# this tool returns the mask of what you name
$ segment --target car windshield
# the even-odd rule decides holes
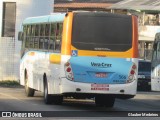
[[[151,63],[149,62],[139,62],[139,64],[138,71],[141,72],[150,72],[151,70]]]

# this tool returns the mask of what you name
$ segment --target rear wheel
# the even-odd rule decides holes
[[[47,104],[51,104],[52,102],[52,96],[48,94],[48,86],[46,77],[44,77],[44,102]]]
[[[62,104],[63,100],[63,96],[61,95],[52,95],[48,94],[48,88],[47,79],[48,78],[44,77],[44,102],[47,104],[51,104],[52,103],[58,105]]]
[[[25,92],[27,97],[33,97],[35,92],[35,90],[29,87],[29,83],[28,76],[27,72],[25,72]]]
[[[115,98],[111,96],[107,96],[99,95],[101,96],[96,96],[95,98],[95,102],[97,106],[102,106],[109,107],[113,107],[114,106]]]

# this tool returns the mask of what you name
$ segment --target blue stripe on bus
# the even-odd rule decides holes
[[[77,82],[90,83],[107,84],[123,84],[127,81],[130,70],[133,63],[130,61],[126,60],[126,58],[114,58],[96,57],[88,57],[81,56],[77,57],[71,57],[70,61],[74,77],[74,81]],[[106,78],[104,75],[101,79],[101,77],[96,77],[96,73],[97,75],[98,73],[102,74],[104,73],[106,74]]]

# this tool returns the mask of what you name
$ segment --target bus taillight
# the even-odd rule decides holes
[[[137,68],[135,64],[133,64],[131,68],[127,82],[128,83],[130,83],[134,81],[134,77],[136,73],[136,68]]]
[[[67,62],[67,64],[66,62],[64,66],[66,77],[68,80],[72,80],[73,82],[74,79],[72,70],[71,66],[69,62]]]
[[[71,68],[69,67],[65,70],[68,72],[72,71],[71,70]]]
[[[135,71],[133,70],[131,70],[130,73],[132,75],[134,75]]]
[[[136,65],[134,64],[133,63],[132,69],[136,69]]]

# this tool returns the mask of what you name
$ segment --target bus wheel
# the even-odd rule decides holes
[[[48,94],[48,86],[46,77],[44,77],[44,102],[47,104],[51,104],[52,102],[52,96]]]
[[[53,103],[56,105],[61,105],[63,101],[63,96],[61,95],[54,95],[53,98]]]
[[[35,90],[29,87],[28,75],[26,71],[25,74],[25,92],[27,97],[33,97],[35,92]]]
[[[109,107],[113,107],[114,106],[115,98],[111,96],[105,96],[101,95],[103,96],[96,96],[95,99],[96,106],[100,106],[103,107],[101,106]]]
[[[113,97],[110,97],[106,98],[105,104],[104,102],[105,107],[113,107],[115,102],[115,98]]]
[[[95,102],[96,106],[100,107],[104,106],[104,102],[102,97],[100,96],[96,96],[95,98]]]

